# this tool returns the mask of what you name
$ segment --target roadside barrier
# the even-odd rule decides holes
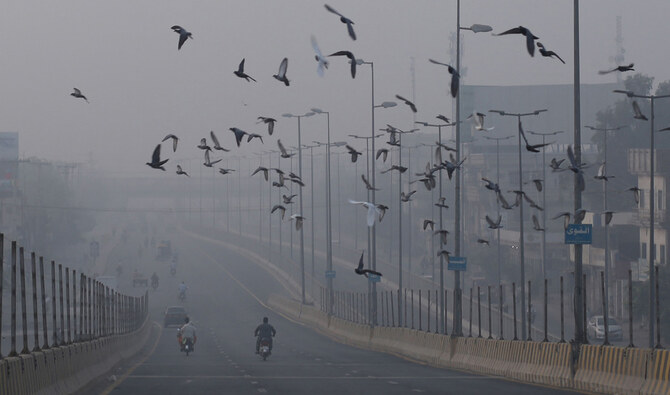
[[[668,381],[670,373],[670,351],[666,350],[652,350],[649,354],[647,374],[647,379],[640,391],[641,394],[666,394],[670,393],[670,387]]]

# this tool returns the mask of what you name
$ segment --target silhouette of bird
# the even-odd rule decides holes
[[[150,162],[145,163],[152,168],[156,169],[160,169],[164,171],[167,170],[162,166],[170,159],[161,160],[160,157],[161,146],[159,143],[154,150],[152,154],[151,162]]]
[[[360,201],[356,201],[349,199],[349,204],[361,205],[367,209],[367,223],[368,227],[374,226],[375,217],[379,216],[379,222],[383,216],[382,212],[379,207],[372,203],[368,202]]]
[[[539,39],[539,37],[534,36],[529,29],[523,26],[518,26],[520,27],[513,28],[506,31],[498,34],[493,34],[499,36],[513,34],[519,34],[525,36],[526,40],[526,45],[528,53],[532,57],[534,56],[535,48],[535,40]]]
[[[451,123],[449,119],[446,116],[439,114],[435,117],[445,122],[446,124],[450,124]],[[437,62],[440,64],[442,63]]]
[[[379,211],[379,215],[378,218],[379,222],[381,222],[386,212],[389,208],[389,207],[383,204],[377,204],[376,206]]]
[[[349,58],[350,64],[350,72],[353,79],[354,77],[355,79],[357,62],[355,57],[353,53],[349,51],[343,50],[342,50],[329,55],[328,54],[329,57],[336,56],[345,56]]]
[[[362,174],[361,177],[365,185],[367,190],[371,190],[378,191],[379,189],[374,188],[369,182],[366,178],[365,175]]]
[[[567,168],[577,175],[577,186],[579,190],[584,191],[585,187],[585,183],[583,173],[584,164],[578,163],[577,162],[571,145],[569,145],[567,151],[568,159],[571,164]]]
[[[406,167],[401,166],[397,165],[392,165],[392,167],[386,170],[381,171],[380,173],[383,174],[387,173],[391,171],[396,170],[402,174],[403,173],[405,173],[408,168]]]
[[[496,127],[492,127],[488,128],[484,127],[484,122],[485,114],[476,111],[467,117],[467,119],[473,119],[473,120],[475,124],[475,130],[482,131],[490,131],[494,129]]]
[[[636,203],[636,205],[639,205],[640,201],[640,193],[641,189],[637,187],[632,187],[627,189],[627,190],[633,192],[634,199]]]
[[[276,119],[268,117],[259,116],[257,119],[261,122],[262,122],[268,125],[268,131],[269,135],[272,135],[274,130],[275,122],[276,124]]]
[[[446,197],[442,197],[438,199],[438,203],[435,203],[435,206],[439,207],[441,209],[443,208],[448,210],[449,206],[445,204]]]
[[[522,125],[520,119],[519,120],[518,125],[518,129],[520,134],[524,141],[525,142],[526,150],[530,152],[538,153],[541,151],[538,149],[552,144],[554,143],[548,143],[531,145],[528,141],[523,130]]]
[[[438,251],[437,256],[440,257],[444,257],[442,258],[448,261],[449,260],[450,252],[446,250],[443,249],[443,250]]]
[[[579,208],[581,209],[576,210],[573,217],[574,221],[574,223],[579,224],[583,221],[587,212],[587,210],[583,209]]]
[[[211,147],[208,146],[206,142],[206,138],[201,138],[200,143],[197,147],[198,148],[207,151],[211,151]]]
[[[601,71],[597,72],[601,75],[602,75],[618,71],[620,72],[633,71],[634,71],[634,63],[630,63],[632,64],[618,66],[613,69],[609,70]]]
[[[271,210],[271,214],[275,212],[276,210],[280,210],[281,214],[281,219],[283,220],[285,216],[286,209],[284,206],[277,204],[278,205],[274,205]]]
[[[400,143],[397,136],[398,133],[396,132],[389,132],[389,141],[386,143],[392,146],[400,146]]]
[[[594,179],[603,180],[603,181],[607,181],[611,178],[616,178],[613,176],[608,176],[606,173],[606,164],[604,161],[599,167],[597,173],[594,177]]]
[[[260,166],[250,175],[253,176],[259,172],[261,172],[262,170],[265,180],[268,181],[269,179],[269,175],[268,177],[269,171],[266,167]]]
[[[79,89],[75,87],[74,89],[73,87],[73,91],[70,95],[76,98],[80,98],[85,100],[88,104],[89,103],[88,99],[83,95]]]
[[[401,201],[404,202],[408,202],[411,200],[411,196],[415,193],[416,193],[416,190],[412,190],[414,191],[411,191],[406,194],[403,192],[401,192]]]
[[[247,137],[247,142],[251,142],[252,139],[256,138],[260,140],[262,144],[263,143],[264,143],[261,135],[260,134],[252,133],[247,133],[248,139]]]
[[[277,74],[273,75],[273,77],[279,81],[284,82],[285,86],[289,86],[291,84],[290,83],[286,76],[287,68],[288,64],[288,60],[285,56],[281,62]]]
[[[484,239],[479,238],[477,241],[477,243],[482,244],[488,246],[489,246],[489,241]]]
[[[490,227],[488,228],[495,229],[502,228],[501,222],[501,218],[502,218],[499,214],[497,221],[493,221],[487,214],[485,217],[485,219]]]
[[[409,106],[412,111],[412,112],[416,113],[417,111],[417,109],[414,103],[397,94],[394,96],[399,100],[403,101],[405,104]]]
[[[433,232],[433,235],[439,235],[441,244],[447,244],[447,240],[448,230],[440,229]]]
[[[430,226],[432,232],[434,229],[435,222],[429,219],[424,219],[423,224],[423,230],[425,231],[428,226]]]
[[[538,192],[541,192],[543,188],[543,180],[541,179],[535,179],[531,180],[534,184]]]
[[[292,194],[291,196],[283,195],[282,194],[283,203],[286,204],[291,204],[295,203],[291,200],[297,196],[296,194]]]
[[[361,153],[363,152],[359,152],[354,149],[354,148],[347,144],[347,145],[344,146],[347,148],[348,152],[351,156],[351,159],[352,163],[357,161],[358,156],[363,154]]]
[[[608,226],[613,218],[614,211],[606,211],[602,213],[606,214],[605,215],[605,224]]]
[[[560,167],[561,165],[565,160],[565,159],[556,160],[556,158],[552,158],[551,163],[550,161],[550,166],[554,172],[557,171],[562,171],[566,169]]]
[[[210,154],[209,156],[210,151],[206,150],[205,153],[205,162],[202,164],[207,167],[211,167],[215,164],[221,161],[223,159],[220,159],[213,161],[210,160]]]
[[[236,127],[229,128],[229,130],[233,132],[235,136],[236,140],[237,146],[240,147],[241,142],[244,136],[248,134],[248,133]]]
[[[169,139],[172,139],[173,151],[174,152],[176,152],[177,147],[179,138],[173,134],[167,134],[162,140],[163,143]]]
[[[505,209],[509,210],[513,209],[513,206],[509,205],[508,201],[505,199],[500,190],[497,193],[497,198],[503,209]]]
[[[491,190],[495,192],[499,192],[500,190],[499,185],[486,178],[482,178],[482,179],[485,183],[486,181],[485,188]]]
[[[288,178],[288,181],[295,183],[302,187],[306,186],[305,185],[300,179],[292,178]]]
[[[238,70],[234,71],[234,73],[237,77],[245,79],[247,82],[251,80],[255,82],[257,81],[255,79],[244,72],[245,59],[244,57],[240,63],[239,62]]]
[[[352,40],[356,40],[356,35],[353,28],[354,22],[337,11],[333,8],[326,4],[325,3],[325,8],[330,12],[339,16],[341,22],[347,25],[347,27],[348,33]]]
[[[440,62],[429,58],[429,62],[447,67],[448,71],[451,75],[450,88],[452,97],[455,98],[457,95],[459,87],[459,83],[460,75],[456,69],[450,65],[445,63]],[[450,123],[448,119],[449,118],[439,115],[436,118],[444,120],[446,123]]]
[[[557,54],[553,51],[547,50],[541,42],[537,42],[536,44],[539,50],[540,54],[544,57],[555,57],[564,64],[565,64],[564,60]]]
[[[633,101],[632,104],[634,112],[634,117],[635,119],[644,120],[648,120],[647,117],[643,114],[642,113],[639,106],[636,101]]]
[[[321,51],[316,40],[312,34],[311,39],[311,44],[313,49],[315,53],[315,58],[318,63],[317,69],[317,73],[320,77],[324,77],[324,70],[328,68],[329,63],[328,61]]]
[[[234,169],[220,168],[219,169],[219,173],[221,173],[223,175],[230,174],[230,173],[235,171]]]
[[[543,208],[538,205],[525,193],[522,194],[522,195],[525,201],[529,203],[530,207],[543,211]]]
[[[292,172],[289,172],[289,178],[301,180],[301,177],[297,175]]]
[[[354,270],[356,274],[366,276],[364,277],[368,278],[368,274],[373,274],[381,277],[382,275],[381,273],[370,269],[365,269],[364,267],[364,263],[363,259],[364,255],[364,251],[363,251],[359,260],[358,266]]]
[[[176,174],[181,175],[185,175],[188,177],[190,176],[184,171],[183,171],[181,166],[179,165],[177,165],[177,167]]]
[[[539,221],[536,215],[534,214],[533,213],[532,218],[533,226],[534,230],[539,231],[545,231],[545,229],[540,227]]]
[[[449,146],[445,144],[440,142],[436,142],[436,145],[441,148],[444,149],[449,152],[458,152],[458,150]]]
[[[659,131],[670,131],[670,127],[665,127],[667,128],[659,129]]]
[[[295,153],[291,153],[291,154],[288,153],[283,145],[280,140],[277,140],[277,144],[281,154],[280,156],[283,158],[290,158],[290,157],[295,155]]]
[[[289,221],[295,221],[295,227],[296,231],[298,231],[302,229],[303,223],[306,218],[298,214],[294,214],[290,216]]]
[[[214,149],[216,150],[220,150],[225,152],[229,152],[230,150],[223,147],[220,144],[217,137],[215,135],[213,131],[210,131],[210,136],[212,141],[214,145]]]
[[[378,160],[381,155],[384,163],[387,159],[387,158],[389,150],[384,148],[380,148],[382,149],[377,150],[376,157]]]
[[[554,220],[563,217],[564,221],[564,229],[567,229],[569,224],[570,224],[570,220],[571,214],[568,212],[562,212],[551,218]]]
[[[176,33],[179,34],[178,49],[179,51],[183,45],[186,41],[186,40],[190,38],[193,39],[192,33],[186,30],[180,26],[179,25],[175,25],[170,28]]]

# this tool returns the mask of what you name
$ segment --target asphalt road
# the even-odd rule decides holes
[[[117,368],[114,380],[100,380],[84,390],[88,393],[135,394],[217,394],[221,393],[332,394],[354,393],[393,394],[421,393],[460,394],[548,394],[568,392],[551,388],[528,385],[501,379],[430,367],[392,355],[359,349],[338,343],[312,329],[272,312],[263,305],[269,295],[287,292],[281,284],[259,265],[216,242],[180,233],[179,240],[171,239],[179,252],[178,274],[174,277],[169,276],[169,264],[145,258],[138,269],[150,274],[155,270],[161,278],[159,290],[150,292],[150,307],[152,319],[159,323],[147,347],[146,355]],[[189,287],[184,305],[198,329],[198,339],[195,352],[187,357],[177,349],[176,328],[162,328],[162,313],[168,305],[177,305],[177,284],[183,280]],[[263,317],[267,315],[277,331],[273,354],[266,362],[254,354],[255,340],[252,333]],[[141,292],[124,282],[121,287],[133,292]]]

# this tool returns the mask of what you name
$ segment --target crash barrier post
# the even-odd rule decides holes
[[[576,372],[574,378],[574,388],[581,390],[610,393],[638,393],[653,374],[653,369],[648,368],[654,364],[649,362],[653,350],[645,349],[635,349],[602,345],[581,345]],[[645,384],[645,372],[648,380]],[[667,374],[664,381],[667,385]]]

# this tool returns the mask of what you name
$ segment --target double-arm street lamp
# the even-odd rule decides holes
[[[651,104],[650,129],[650,189],[649,198],[650,216],[649,245],[650,253],[648,254],[649,260],[649,295],[650,299],[649,306],[649,348],[655,347],[654,340],[654,335],[656,319],[655,318],[655,307],[654,303],[655,297],[655,282],[654,261],[656,257],[655,250],[654,230],[655,222],[655,182],[654,178],[655,176],[654,127],[654,123],[655,115],[654,110],[655,100],[670,97],[670,95],[639,95],[631,91],[619,90],[613,92],[625,94],[630,98],[636,98],[649,99]],[[660,338],[657,343],[656,346],[660,346]],[[646,120],[646,118],[637,118],[642,119]]]
[[[298,175],[302,181],[302,159],[301,128],[300,129],[301,122],[301,118],[313,116],[315,112],[309,112],[302,115],[295,115],[288,113],[283,114],[282,117],[293,118],[298,118],[298,143],[299,171]],[[304,227],[300,227],[300,255],[301,277],[301,290],[302,302],[304,305],[306,301],[305,296],[305,277],[304,254],[304,233],[303,231]],[[299,215],[303,216],[303,206],[302,185],[299,188],[299,206],[300,211]]]
[[[522,196],[518,196],[519,206],[520,231],[519,240],[520,262],[520,282],[522,291],[521,294],[521,327],[522,339],[527,339],[526,333],[526,318],[527,308],[525,302],[525,272],[524,249],[524,228],[523,205],[523,200]],[[502,116],[513,116],[517,118],[518,122],[518,151],[519,173],[519,194],[523,194],[522,152],[521,133],[521,118],[528,116],[536,116],[548,110],[542,109],[527,113],[511,113],[499,110],[488,110],[491,112],[497,113]],[[532,328],[528,328],[529,334]]]

